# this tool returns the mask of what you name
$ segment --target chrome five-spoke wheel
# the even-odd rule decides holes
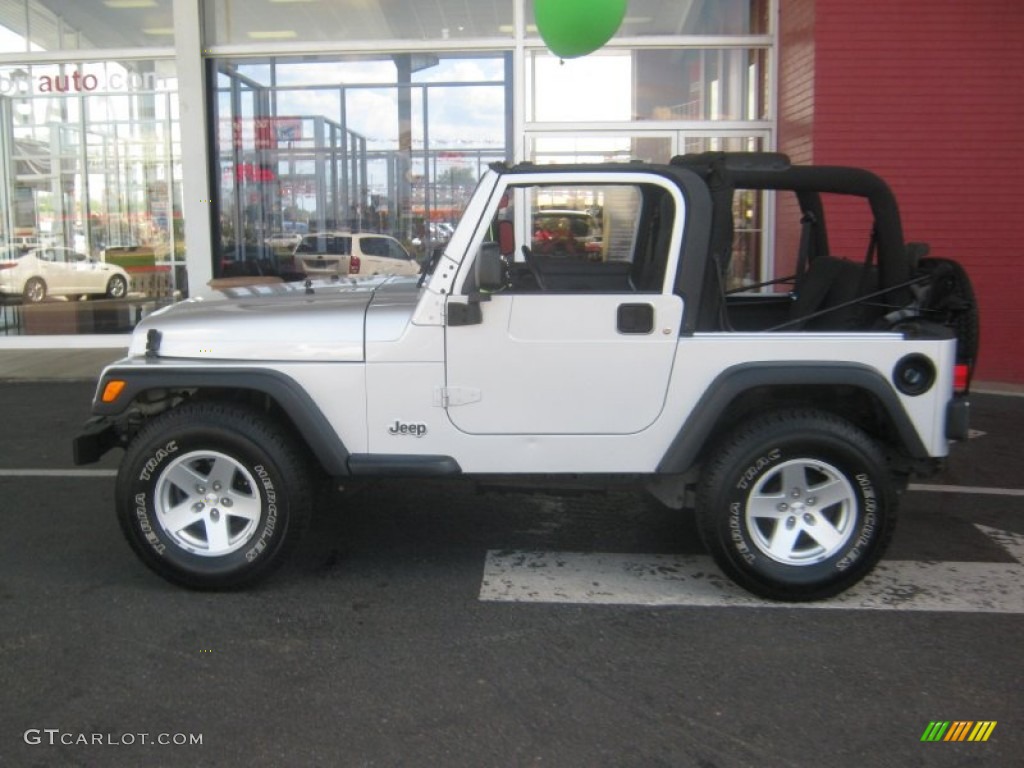
[[[118,476],[117,492],[118,520],[132,548],[148,567],[174,583],[197,589],[235,588],[261,580],[282,562],[306,528],[311,510],[311,476],[300,445],[286,427],[260,410],[212,400],[182,404],[151,419],[128,445]]]
[[[157,479],[155,489],[156,518],[166,534],[182,548],[195,554],[213,557],[229,554],[244,546],[255,533],[261,516],[262,506],[255,479],[245,466],[229,456],[213,451],[194,451],[171,462]]]
[[[836,467],[824,462],[807,459],[795,459],[783,463],[766,474],[751,491],[746,504],[745,518],[754,545],[768,557],[780,563],[797,566],[821,562],[841,550],[849,540],[854,530],[856,495],[852,485]]]

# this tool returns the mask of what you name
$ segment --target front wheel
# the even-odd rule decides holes
[[[195,589],[223,589],[248,585],[264,577],[281,563],[307,527],[311,505],[310,480],[298,445],[284,429],[258,412],[225,404],[208,402],[184,405],[155,418],[137,436],[126,451],[117,479],[116,502],[120,525],[133,550],[148,567],[171,582]]]
[[[768,414],[735,431],[724,441],[710,461],[698,490],[697,513],[701,537],[718,565],[739,584],[759,596],[788,601],[814,600],[836,595],[862,579],[880,559],[892,535],[897,509],[896,489],[879,448],[864,432],[842,419],[814,410],[788,410]]]

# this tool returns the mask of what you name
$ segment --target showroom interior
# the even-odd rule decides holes
[[[0,246],[53,246],[80,270],[93,261],[117,265],[131,277],[127,297],[79,303],[52,295],[36,306],[6,297],[0,307],[0,344],[31,335],[40,345],[69,343],[70,337],[123,336],[143,316],[181,298],[210,294],[209,283],[240,263],[277,264],[307,233],[364,232],[387,235],[418,259],[443,243],[489,162],[666,161],[674,155],[706,150],[781,150],[801,162],[847,163],[873,168],[890,180],[903,204],[909,239],[926,239],[967,265],[983,305],[982,379],[1021,383],[1024,369],[1009,352],[1020,310],[1006,299],[1020,272],[1005,251],[1014,217],[997,170],[1022,152],[992,115],[1014,116],[1021,75],[995,65],[1011,54],[1024,24],[1015,3],[986,1],[975,5],[791,0],[630,0],[615,37],[593,54],[565,60],[550,52],[538,33],[532,0],[394,0],[0,0]],[[796,232],[776,232],[773,199],[753,193],[737,206],[731,286],[758,283],[786,264]],[[976,123],[986,124],[984,148],[963,139]],[[975,185],[993,199],[963,201],[963,190]]]

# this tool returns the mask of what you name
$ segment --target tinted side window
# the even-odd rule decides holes
[[[362,252],[367,255],[385,257],[390,256],[388,247],[389,242],[386,238],[378,237],[365,237],[361,239],[360,245]]]
[[[396,241],[388,241],[389,251],[388,255],[392,258],[404,260],[411,260],[410,256],[401,245],[401,244]]]
[[[314,236],[304,238],[297,248],[297,253],[308,253],[339,254],[346,255],[351,253],[351,237],[325,236]]]

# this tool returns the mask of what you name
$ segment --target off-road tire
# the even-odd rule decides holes
[[[119,524],[133,550],[150,569],[171,582],[194,589],[227,589],[252,585],[280,565],[308,527],[313,493],[307,458],[299,443],[284,427],[257,411],[225,403],[202,402],[184,405],[159,415],[143,427],[127,448],[116,482],[116,505]]]
[[[862,430],[831,414],[811,409],[787,409],[768,413],[731,432],[712,453],[698,487],[696,519],[703,542],[720,568],[737,583],[757,595],[781,601],[806,601],[831,597],[858,582],[873,568],[889,544],[897,515],[897,488],[880,449]]]

